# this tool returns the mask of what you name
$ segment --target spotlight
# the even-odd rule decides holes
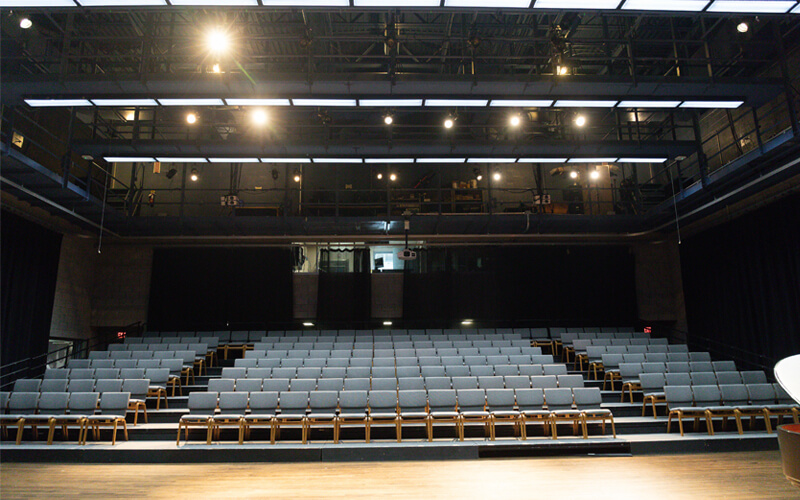
[[[217,27],[209,33],[206,40],[209,51],[213,53],[223,53],[228,50],[230,42],[228,35]]]
[[[212,72],[217,74],[221,73],[221,69],[219,63],[215,63],[212,68]]]
[[[597,170],[592,170],[589,175],[592,180],[598,180],[600,177],[600,172]]]
[[[493,180],[497,181],[501,180],[501,174],[499,170],[496,170],[493,175]]]
[[[451,129],[454,125],[454,119],[452,118],[447,118],[444,122],[444,127],[447,129]]]
[[[177,173],[177,169],[173,168],[166,173],[166,178],[168,179],[172,179]]]
[[[471,319],[465,319],[460,323],[463,325],[471,325],[473,324],[473,320]]]
[[[390,114],[386,114],[383,119],[384,123],[387,125],[392,125],[393,123],[393,116]]]
[[[519,115],[513,115],[510,119],[510,124],[512,127],[516,127],[520,125],[521,123],[521,119]]]
[[[188,115],[187,113],[186,119],[189,124],[193,124],[196,123],[197,119],[197,115],[194,113],[189,113]]]
[[[575,125],[579,127],[583,127],[586,123],[586,118],[582,115],[577,115],[577,116],[574,121]]]
[[[480,170],[476,168],[477,169],[473,169],[473,173],[477,181],[481,181],[482,179],[482,174]]]
[[[198,171],[197,169],[193,169],[192,168],[190,177],[191,181],[195,182],[199,180],[199,176]]]
[[[563,76],[567,75],[569,71],[569,67],[564,65],[558,65],[556,68],[556,74],[559,76]]]
[[[299,183],[301,179],[301,176],[299,174],[295,174],[293,178],[294,182]]]
[[[252,115],[252,119],[255,124],[261,126],[265,125],[268,121],[268,117],[265,111],[260,109],[258,109],[253,111]]]
[[[20,25],[19,23],[20,28],[24,29],[28,29],[32,27],[32,22],[29,18],[25,17],[23,17],[20,21]]]
[[[579,178],[578,177],[578,172],[576,171],[571,171],[569,174],[570,178],[575,179]]]
[[[383,325],[386,326],[391,326],[393,324],[392,321],[383,321]]]
[[[314,323],[312,322],[303,322],[303,326],[309,327],[313,327],[314,325]]]
[[[133,121],[135,117],[135,112],[133,111],[127,111],[123,116],[123,118],[127,121]]]
[[[744,33],[748,32],[749,28],[749,27],[748,23],[743,21],[744,22],[740,22],[737,26],[737,31],[740,33]]]
[[[376,177],[377,177],[378,180],[382,180],[383,176],[383,174],[382,173],[378,173]]]
[[[391,176],[389,177],[391,181],[396,181],[397,177],[396,174],[393,173],[389,175]]]

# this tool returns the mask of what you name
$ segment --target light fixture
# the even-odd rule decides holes
[[[157,157],[156,161],[163,163],[207,163],[206,158],[198,157]]]
[[[488,99],[425,99],[425,106],[436,107],[485,107],[488,103]]]
[[[566,163],[567,158],[520,158],[517,163]]]
[[[681,101],[650,101],[630,100],[625,101],[620,101],[617,106],[619,108],[674,108],[678,107],[681,103]]]
[[[384,321],[381,323],[385,326],[391,326],[393,324],[392,321]],[[438,4],[438,0],[436,2],[437,6]]]
[[[313,162],[316,163],[328,164],[329,163],[346,163],[350,164],[355,163],[363,163],[362,158],[313,158]]]
[[[208,163],[259,163],[259,158],[226,158],[222,157],[220,158],[208,158]]]
[[[225,101],[229,106],[290,106],[290,99],[275,99],[243,98],[226,98]]]
[[[75,3],[71,0],[0,0],[0,8],[20,8],[43,7],[75,7]]]
[[[516,158],[468,158],[466,163],[516,163]]]
[[[149,162],[153,162],[155,161],[153,157],[104,157],[104,160],[109,163],[130,163]]]
[[[394,182],[395,181],[397,180],[397,177],[395,173],[391,173],[389,177],[390,181]]]
[[[199,177],[199,174],[197,169],[192,169],[191,171],[190,180],[194,182],[198,181]]]
[[[382,180],[383,176],[383,174],[379,172],[378,174],[377,172],[377,176],[376,176],[378,180]]]
[[[464,163],[466,160],[466,158],[419,158],[415,161],[418,163],[444,164],[460,163]]]
[[[131,110],[128,110],[123,116],[124,120],[127,121],[133,121],[135,118],[135,111]]]
[[[163,6],[167,5],[165,0],[78,0],[82,7],[117,7],[140,6]]]
[[[723,12],[746,13],[782,14],[786,13],[795,6],[795,1],[791,0],[772,0],[768,1],[760,0],[716,0],[708,7],[707,12]]]
[[[680,106],[680,108],[705,108],[714,109],[718,108],[725,109],[734,109],[739,107],[745,102],[741,101],[684,101]]]
[[[615,163],[663,163],[667,161],[667,158],[662,157],[658,158],[618,158]]]
[[[225,105],[222,99],[216,98],[200,98],[196,99],[188,98],[190,99],[178,98],[159,98],[158,101],[162,106],[221,106]]]
[[[186,120],[189,124],[193,124],[196,123],[197,119],[197,117],[195,113],[188,113],[186,116]]]
[[[493,180],[497,181],[501,180],[502,177],[499,169],[493,173]]]
[[[736,28],[739,33],[744,33],[748,32],[749,28],[749,26],[747,22],[741,21],[743,22],[738,23]]]
[[[261,163],[311,163],[311,160],[308,158],[261,158]]]
[[[488,6],[485,0],[445,0],[445,7],[487,8]],[[499,0],[491,3],[491,8],[518,8],[523,9],[527,8],[531,3],[527,0]]]
[[[586,107],[593,108],[612,108],[619,102],[615,100],[557,100],[554,105],[554,107],[571,108],[578,107],[582,108]]]
[[[302,322],[303,326],[309,327],[313,327],[314,325],[314,323],[312,322]]]
[[[113,107],[120,106],[157,106],[158,104],[155,99],[149,99],[146,98],[142,99],[91,99],[91,101],[94,105],[102,107],[107,106]]]
[[[564,76],[568,74],[569,72],[569,67],[565,65],[557,65],[556,68],[556,74],[559,76]]]
[[[312,7],[349,7],[349,0],[262,0],[262,5],[267,6],[284,6],[295,7],[299,6]]]
[[[262,109],[255,109],[252,114],[252,119],[254,123],[259,126],[263,126],[267,123],[268,119],[267,113]]]
[[[518,115],[512,115],[509,121],[510,125],[513,127],[518,127],[521,123],[521,117]]]
[[[32,26],[32,22],[29,18],[25,17],[23,17],[20,21],[20,25],[19,23],[20,28],[24,29],[28,29]]]
[[[471,319],[465,319],[460,323],[463,325],[471,325],[473,324],[473,320]]]
[[[295,171],[294,169],[294,174],[293,178],[294,182],[298,183],[302,180],[301,179],[300,171],[296,169]]]
[[[421,107],[423,104],[423,99],[359,99],[358,103],[362,107]]]
[[[221,73],[220,63],[215,63],[212,67],[212,72],[217,74]]]
[[[365,158],[364,162],[368,164],[389,163],[414,163],[414,158]]]
[[[474,170],[473,168],[473,173],[477,181],[481,181],[483,177],[481,172],[479,169],[475,168]]]
[[[454,125],[454,119],[450,117],[448,117],[444,122],[444,127],[447,129],[451,129]]]
[[[291,99],[294,106],[316,106],[339,107],[356,106],[356,99]]]
[[[592,170],[589,175],[589,177],[593,180],[598,180],[600,177],[600,172],[597,170]]]
[[[498,100],[494,99],[490,101],[489,107],[519,107],[523,108],[536,107],[550,107],[554,101],[550,100]]]
[[[91,106],[90,101],[85,99],[25,99],[26,104],[32,107],[76,107]]]
[[[229,49],[230,41],[228,34],[223,31],[219,28],[216,28],[209,32],[206,39],[207,47],[210,52],[218,54],[224,53]]]
[[[619,0],[536,0],[533,7],[541,9],[553,9],[561,11],[577,9],[610,10],[616,9],[619,3]]]
[[[709,0],[661,0],[657,1],[649,0],[626,0],[622,7],[623,10],[644,10],[649,11],[653,10],[664,11],[685,11],[698,12],[702,11],[709,2]]]
[[[234,6],[258,6],[257,0],[171,0],[170,3],[174,6],[221,6],[225,7]]]
[[[573,170],[574,171],[570,171],[569,176],[573,179],[577,179],[578,177],[578,172]],[[557,167],[560,168],[562,167]]]
[[[577,115],[575,118],[574,122],[576,126],[581,127],[582,127],[586,124],[586,120],[585,116],[581,115]]]
[[[393,121],[393,117],[392,114],[388,114],[384,115],[383,120],[386,125],[392,125]]]
[[[172,179],[177,173],[178,172],[177,169],[173,168],[168,171],[167,172],[165,175],[167,179]]]

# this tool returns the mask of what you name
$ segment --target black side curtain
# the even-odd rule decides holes
[[[0,364],[5,365],[18,361],[47,354],[58,269],[62,236],[6,211],[2,211],[0,223],[0,293],[2,305],[1,314],[2,347]]]
[[[420,258],[405,269],[404,284],[404,318],[409,321],[447,326],[468,318],[480,321],[514,324],[528,323],[602,326],[635,324],[636,318],[636,302],[633,255],[623,246],[573,247],[510,246],[506,247],[457,247],[419,251]]]
[[[147,327],[153,330],[230,329],[262,329],[288,322],[293,317],[292,300],[293,287],[292,276],[293,256],[290,249],[278,248],[250,248],[216,247],[212,248],[157,248],[154,253]]]
[[[719,355],[738,360],[742,368],[770,366],[782,358],[800,352],[800,195],[795,194],[751,213],[684,240],[681,246],[681,263],[689,330],[688,341],[707,345]]]
[[[338,324],[350,326],[361,322],[366,323],[370,320],[371,310],[371,302],[370,253],[369,249],[356,248],[343,250],[323,249],[320,255],[320,269],[318,285],[317,312],[317,318],[329,325]],[[324,264],[331,261],[331,252],[343,252],[352,257],[352,272],[331,272],[325,270],[330,268]]]

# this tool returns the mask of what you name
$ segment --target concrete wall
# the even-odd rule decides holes
[[[317,310],[318,285],[319,277],[317,273],[295,273],[293,276],[293,314],[295,319],[312,319],[316,318]]]
[[[402,318],[403,314],[403,273],[376,273],[371,275],[371,316],[374,318],[385,319]]]
[[[50,336],[55,338],[78,339],[87,339],[92,337],[91,324],[92,309],[91,302],[94,270],[96,265],[96,251],[94,251],[94,240],[73,235],[64,235],[62,241],[51,325]]]
[[[634,245],[636,286],[639,320],[669,323],[677,329],[685,332],[687,328],[685,305],[681,273],[679,249],[676,241],[672,238],[662,242]],[[684,336],[674,335],[673,341],[685,341]]]
[[[92,311],[91,323],[93,327],[116,326],[123,326],[140,321],[146,321],[152,268],[153,247],[145,246],[104,245],[102,253],[98,257],[94,275],[91,299]]]

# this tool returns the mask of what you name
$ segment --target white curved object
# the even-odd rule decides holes
[[[774,372],[776,379],[781,386],[794,400],[800,404],[800,354],[781,359],[774,367]]]

